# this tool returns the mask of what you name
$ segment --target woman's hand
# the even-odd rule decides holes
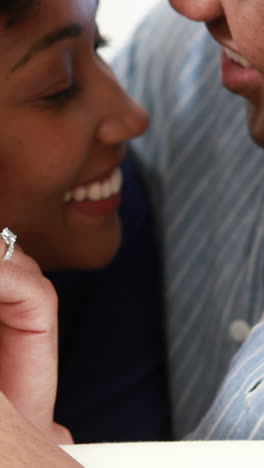
[[[0,260],[0,389],[14,405],[30,422],[50,436],[58,443],[65,444],[73,442],[68,430],[52,422],[57,386],[57,361],[58,357],[57,348],[58,333],[57,324],[57,295],[50,281],[44,277],[40,269],[34,260],[23,253],[23,252],[16,244],[14,253],[11,259],[7,261]],[[0,237],[0,259],[4,256],[6,248],[4,241]]]

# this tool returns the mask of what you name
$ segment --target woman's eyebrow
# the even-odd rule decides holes
[[[49,48],[55,44],[63,40],[73,37],[79,37],[83,33],[84,29],[81,24],[77,23],[73,23],[60,28],[55,30],[51,32],[34,43],[27,53],[12,67],[8,74],[9,75],[15,72],[19,68],[26,64],[34,57],[39,53]]]

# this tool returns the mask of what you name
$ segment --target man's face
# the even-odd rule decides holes
[[[251,135],[258,144],[264,147],[264,0],[170,0],[172,7],[180,13],[193,20],[204,21],[213,37],[222,45],[221,58],[221,68],[223,84],[228,90],[245,97],[248,101],[248,118]]]
[[[110,70],[96,53],[101,40],[96,23],[97,0],[41,0],[34,11],[20,23],[8,28],[6,24],[7,18],[0,16],[0,230],[7,226],[18,235],[19,244],[38,261],[43,268],[92,268],[104,266],[113,257],[120,243],[121,229],[117,210],[120,198],[121,177],[119,167],[125,155],[125,141],[139,134],[146,128],[147,120],[145,112],[127,97],[119,85]]]

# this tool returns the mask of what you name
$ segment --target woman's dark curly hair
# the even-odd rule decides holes
[[[9,20],[7,24],[7,26],[11,26],[16,23],[20,21],[30,10],[37,2],[37,0],[0,0],[0,15],[5,15]]]

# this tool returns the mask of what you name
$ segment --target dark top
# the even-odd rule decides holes
[[[131,157],[128,157],[123,167],[125,181],[123,191],[123,199],[120,211],[123,224],[123,242],[119,252],[113,262],[106,268],[100,271],[70,272],[48,273],[58,293],[60,303],[59,318],[59,382],[55,416],[56,420],[70,429],[76,443],[149,440],[170,440],[171,435],[167,389],[160,293],[161,286],[151,218],[146,196],[132,165]]]

